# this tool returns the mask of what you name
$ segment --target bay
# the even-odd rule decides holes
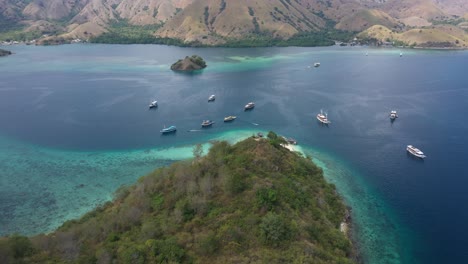
[[[465,190],[467,170],[465,166],[468,125],[465,121],[468,110],[468,52],[386,49],[362,47],[225,49],[221,48],[185,48],[151,45],[90,45],[86,44],[49,47],[19,46],[8,47],[16,54],[0,59],[0,234],[49,232],[66,220],[72,219],[112,198],[112,193],[122,184],[130,184],[153,169],[190,156],[192,145],[219,139],[238,140],[257,132],[273,130],[280,134],[297,139],[304,152],[310,154],[324,169],[326,178],[335,184],[338,190],[353,209],[354,233],[367,263],[462,263],[468,261],[467,243],[468,233],[464,228],[468,213],[464,206],[468,200],[468,194]],[[181,74],[170,71],[169,66],[178,59],[197,53],[207,61],[208,68],[195,74]],[[428,157],[423,161],[410,157],[404,149],[410,143],[424,151]],[[328,126],[321,126],[314,117],[322,109],[327,112],[332,123]],[[179,128],[175,135],[160,136],[159,129],[174,124]],[[200,129],[203,118],[217,121],[211,129]],[[243,106],[252,100],[257,104],[253,111],[243,112]],[[393,124],[388,117],[390,110],[398,110],[399,117]],[[223,116],[235,115],[239,118],[230,124],[222,122]],[[157,99],[160,107],[150,111],[147,104]],[[216,102],[207,103],[209,94],[216,94]],[[314,62],[321,62],[321,67],[313,68]]]

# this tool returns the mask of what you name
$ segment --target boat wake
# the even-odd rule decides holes
[[[256,125],[254,126],[258,126],[260,124],[251,122],[251,124]]]
[[[192,129],[187,131],[188,132],[199,132],[203,130],[196,129]]]

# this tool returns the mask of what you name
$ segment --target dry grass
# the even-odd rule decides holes
[[[362,37],[368,36],[369,37],[384,41],[388,40],[386,39],[403,41],[409,45],[416,44],[416,46],[424,45],[428,43],[446,43],[448,42],[458,47],[468,47],[468,33],[458,27],[450,25],[441,25],[425,28],[411,29],[401,33],[393,32],[389,29],[380,25],[375,25],[359,35]]]
[[[361,31],[366,29],[373,25],[383,25],[389,28],[391,28],[398,25],[398,21],[388,15],[384,12],[375,9],[369,10],[363,9],[352,13],[348,16],[342,19],[336,26],[337,30],[338,29],[353,31]]]

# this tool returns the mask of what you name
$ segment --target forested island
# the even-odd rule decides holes
[[[170,69],[174,71],[182,71],[189,72],[203,69],[207,67],[207,65],[203,58],[197,55],[193,55],[190,57],[187,56],[183,59],[181,59],[171,65]]]
[[[168,167],[161,168],[141,178],[134,185],[120,188],[115,195],[115,199],[88,213],[80,219],[66,222],[57,230],[49,234],[43,234],[28,238],[16,235],[0,239],[0,263],[7,263],[163,263],[246,263],[250,262],[273,263],[292,263],[298,261],[305,263],[356,263],[356,253],[350,240],[340,229],[340,224],[347,219],[347,209],[336,192],[335,187],[324,180],[322,170],[307,158],[284,147],[288,143],[271,131],[266,138],[249,138],[234,145],[223,142],[214,142],[209,152],[205,156],[200,144],[193,149],[194,159],[175,163]]]
[[[7,51],[7,50],[0,49],[0,57],[3,56],[11,55],[12,54],[11,51]]]

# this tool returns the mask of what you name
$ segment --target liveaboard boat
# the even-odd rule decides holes
[[[407,151],[411,154],[419,158],[424,158],[426,157],[422,151],[415,147],[411,145],[408,145],[407,147]]]
[[[255,106],[254,102],[249,102],[249,103],[245,105],[244,110],[249,110],[254,108]]]
[[[201,124],[202,127],[208,127],[214,124],[215,122],[211,120],[203,120],[203,122]]]
[[[213,93],[210,97],[209,95],[208,102],[216,101],[215,100],[215,96]]]
[[[321,110],[319,114],[317,114],[317,120],[324,124],[330,124],[331,122],[329,121],[326,113],[324,114],[322,110]]]
[[[166,129],[166,127],[159,131],[162,133],[165,134],[175,132],[177,130],[176,127],[177,126],[170,126],[168,127]]]
[[[224,118],[224,122],[230,122],[236,119],[238,117],[234,116],[228,116]]]

